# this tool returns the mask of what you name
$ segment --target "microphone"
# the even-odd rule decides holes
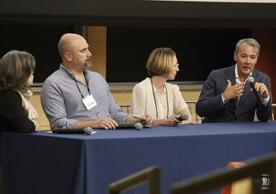
[[[144,125],[140,122],[138,122],[134,124],[135,128],[138,130],[140,130],[144,128]]]
[[[93,133],[93,129],[90,127],[87,127],[79,129],[73,128],[58,128],[50,130],[51,131],[53,132],[51,133],[62,134],[79,134],[84,133],[88,135],[94,134]]]
[[[116,126],[116,129],[133,129],[140,130],[144,128],[144,126],[141,122],[137,122],[137,123],[128,124],[124,123],[123,124],[119,124],[117,128]]]
[[[91,135],[93,133],[93,129],[90,127],[85,127],[84,129],[84,133],[88,135]]]
[[[246,81],[249,83],[252,90],[258,101],[258,102],[262,103],[262,98],[260,94],[256,91],[255,86],[255,82],[254,77],[250,76],[251,77],[248,77]]]
[[[180,121],[181,123],[181,121],[185,121],[189,119],[189,116],[185,114],[182,114],[179,116],[175,118]]]

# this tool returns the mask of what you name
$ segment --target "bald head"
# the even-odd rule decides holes
[[[81,39],[81,41],[86,40],[83,37],[77,34],[71,33],[67,33],[63,35],[62,35],[60,39],[58,44],[58,48],[61,58],[63,58],[63,55],[64,53],[69,51],[70,52],[74,45],[78,43]]]

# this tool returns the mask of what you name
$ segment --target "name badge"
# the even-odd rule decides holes
[[[87,110],[89,110],[93,108],[97,105],[97,103],[92,95],[91,94],[86,96],[82,99],[82,101],[85,106]]]

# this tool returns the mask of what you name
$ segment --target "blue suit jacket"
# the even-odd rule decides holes
[[[227,85],[227,80],[231,81],[232,85],[236,83],[235,76],[235,65],[225,68],[212,71],[203,85],[203,87],[198,101],[196,105],[196,111],[199,116],[204,117],[203,122],[218,122],[241,121],[239,122],[248,121],[253,121],[254,119],[255,111],[257,111],[257,116],[260,121],[266,121],[271,119],[272,110],[271,99],[272,99],[270,78],[265,74],[255,69],[253,70],[252,75],[256,82],[265,83],[268,89],[270,94],[270,98],[269,102],[267,106],[262,105],[252,91],[249,83],[246,83],[244,92],[237,103],[237,98],[230,100],[224,104],[223,104],[221,96],[225,89]]]

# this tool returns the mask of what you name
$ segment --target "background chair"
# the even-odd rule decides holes
[[[246,194],[252,194],[253,190],[253,183],[251,178],[247,178],[240,180],[227,185],[223,187],[221,194],[241,194],[239,193]],[[227,166],[229,168],[240,168],[246,166],[246,163],[242,162],[229,162]]]
[[[170,194],[196,194],[208,191],[212,189],[217,188],[235,181],[250,177],[255,177],[261,175],[265,171],[269,171],[271,178],[271,186],[268,193],[276,194],[276,154],[273,153],[268,155],[256,158],[254,160],[246,161],[247,165],[241,168],[230,169],[228,168],[217,170],[204,175],[187,180],[176,183],[173,186]]]
[[[275,110],[276,112],[276,103],[273,103],[272,106],[272,120],[275,120],[274,113]]]
[[[148,182],[148,186],[149,194],[160,194],[160,169],[157,167],[150,167],[148,168],[140,171],[121,179],[111,183],[109,186],[109,194],[119,194],[122,192],[138,186],[141,184]]]
[[[123,112],[130,113],[132,112],[131,107],[131,105],[127,104],[121,104],[120,107]]]
[[[200,123],[202,122],[202,118],[198,115],[197,116],[196,109],[196,105],[197,101],[186,101],[186,102],[190,109],[191,114],[193,119],[196,123]]]

